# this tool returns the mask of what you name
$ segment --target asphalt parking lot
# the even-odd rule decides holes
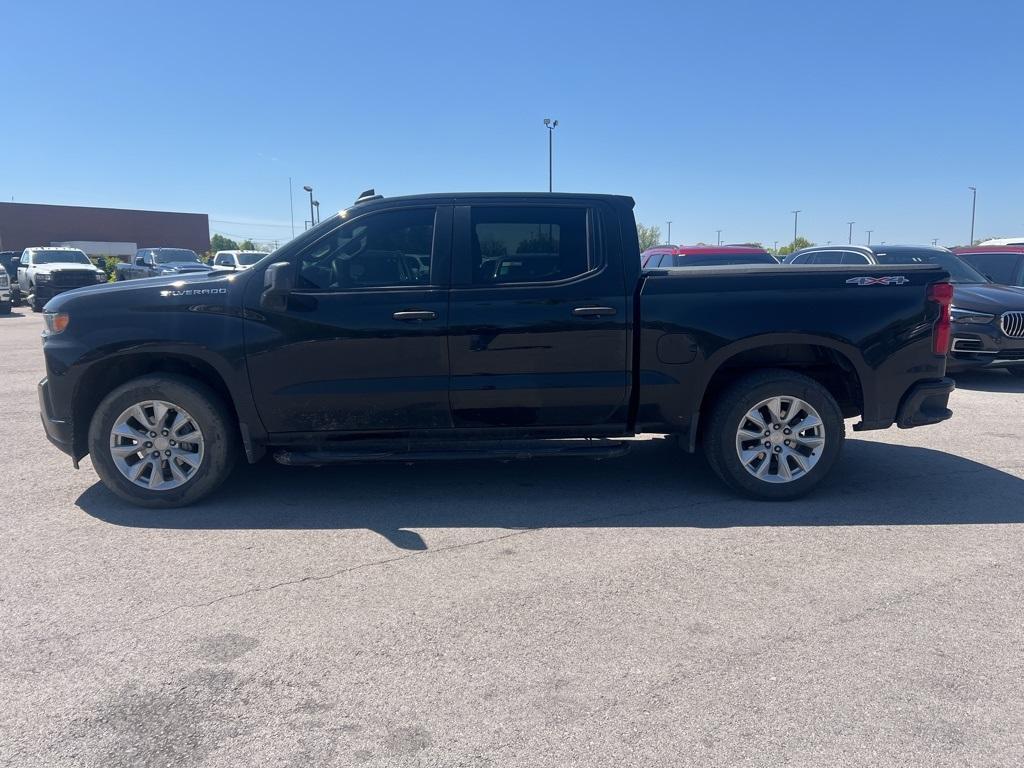
[[[35,385],[43,373],[39,316],[22,307],[0,321],[3,484],[0,555],[0,764],[15,766],[745,766],[749,765],[1002,766],[1020,764],[1024,744],[1024,382],[997,372],[962,377],[951,403],[956,417],[942,426],[851,436],[839,468],[819,493],[793,504],[752,503],[729,496],[698,458],[682,456],[662,440],[643,440],[626,459],[597,463],[563,461],[298,469],[268,463],[242,468],[210,501],[189,510],[158,512],[131,509],[101,487],[87,460],[80,471],[46,442],[38,420]]]

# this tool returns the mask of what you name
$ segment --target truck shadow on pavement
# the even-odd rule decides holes
[[[958,389],[973,391],[1017,393],[1024,393],[1024,378],[1017,377],[1004,370],[984,370],[952,374]]]
[[[422,550],[428,547],[416,529],[447,528],[658,527],[807,526],[986,524],[1024,522],[1024,479],[983,464],[935,450],[851,439],[835,471],[826,483],[804,500],[781,503],[751,501],[729,494],[700,457],[685,455],[663,440],[640,441],[626,458],[597,462],[571,459],[518,462],[446,462],[429,464],[341,466],[317,469],[285,467],[266,461],[254,466],[241,466],[217,493],[195,507],[173,510],[146,510],[126,505],[97,482],[78,497],[77,505],[96,519],[118,526],[194,530],[255,529],[368,529],[378,533],[403,550]]]

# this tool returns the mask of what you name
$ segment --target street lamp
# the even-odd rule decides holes
[[[549,118],[544,118],[543,122],[549,131],[549,193],[553,191],[553,134],[554,130],[558,125],[558,120],[553,120]]]
[[[721,234],[722,230],[718,229],[717,231],[716,229],[717,235],[717,245],[720,246],[721,244]]]
[[[793,239],[794,249],[796,243],[798,227],[798,216],[801,210],[795,210],[791,212],[794,214],[794,234]]]
[[[974,246],[975,215],[976,211],[976,198],[977,192],[976,187],[970,186],[969,188],[972,192],[972,203],[971,226],[971,232],[969,245]]]
[[[871,245],[871,236],[873,232],[873,230],[866,230],[867,240],[867,245]]]
[[[852,244],[852,226],[857,222],[851,221],[849,223],[848,221],[849,231],[848,240],[848,244]]]
[[[938,238],[933,238],[932,240],[932,244],[933,246],[937,246]]]
[[[672,243],[671,234],[671,230],[672,220],[666,221],[667,227],[667,243],[670,244]]]
[[[309,185],[304,185],[303,189],[309,193],[310,202],[311,226],[315,223],[314,209],[313,188]]]
[[[313,204],[316,210],[316,224],[320,223],[319,205],[320,205],[319,201],[313,200]]]

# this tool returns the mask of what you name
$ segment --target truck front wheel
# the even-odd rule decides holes
[[[104,484],[119,497],[138,506],[161,508],[185,506],[200,500],[219,486],[230,473],[238,452],[236,429],[229,408],[217,394],[200,382],[172,374],[153,374],[130,381],[114,390],[97,407],[90,426],[89,447],[93,465]]]
[[[839,456],[845,437],[841,410],[832,395],[818,382],[806,376],[786,370],[764,370],[744,376],[731,384],[713,403],[703,443],[708,461],[715,473],[732,488],[751,497],[769,500],[783,500],[796,498],[810,491],[824,479]]]

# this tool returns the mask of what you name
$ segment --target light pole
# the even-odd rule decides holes
[[[969,188],[972,192],[972,203],[971,226],[971,231],[970,240],[968,245],[974,246],[975,215],[976,211],[976,200],[977,192],[976,187],[970,186]]]
[[[871,236],[873,232],[873,230],[866,230],[867,240],[867,245],[871,245]]]
[[[292,177],[289,177],[289,192],[290,208],[291,230],[292,237],[294,238],[295,234],[294,219],[293,187],[292,182]]]
[[[848,244],[852,244],[852,226],[857,222],[851,221],[849,223],[848,221],[849,231],[848,240]]]
[[[543,122],[549,131],[549,193],[553,191],[553,134],[554,130],[558,125],[558,120],[553,120],[549,118],[544,118]]]
[[[932,240],[932,244],[933,246],[937,246],[938,239],[937,238],[933,238]]]
[[[304,185],[303,189],[309,193],[310,202],[311,226],[315,225],[314,207],[313,188],[309,185]]]
[[[671,234],[671,230],[672,220],[666,221],[667,227],[667,244],[672,244]]]
[[[320,205],[319,201],[313,200],[313,204],[316,210],[316,223],[319,224],[320,222],[319,205]]]
[[[777,255],[778,253],[778,241],[774,241],[774,247],[773,249],[775,254]]]
[[[794,249],[796,243],[798,228],[798,216],[801,210],[795,210],[791,212],[794,214],[794,234],[793,239]]]
[[[717,231],[716,229],[717,235],[717,245],[720,246],[721,244],[721,234],[722,230],[718,229]]]

